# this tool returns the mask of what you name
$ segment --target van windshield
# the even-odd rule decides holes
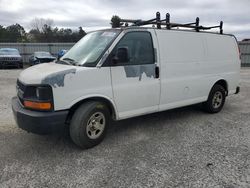
[[[66,61],[71,64],[78,65],[93,67],[94,65],[95,67],[98,62],[98,61],[105,51],[110,45],[120,32],[119,30],[101,30],[103,31],[98,31],[92,32],[83,37],[80,41],[75,44],[61,59],[62,61]]]

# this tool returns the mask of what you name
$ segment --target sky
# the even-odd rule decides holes
[[[212,25],[218,25],[220,20],[224,21],[224,32],[234,34],[240,40],[246,38],[250,38],[250,0],[190,0],[188,1],[180,0],[101,0],[22,0],[0,0],[0,25],[6,26],[17,23],[21,25],[27,30],[31,29],[31,21],[35,18],[54,19],[54,26],[67,28],[76,29],[80,26],[86,31],[90,31],[105,28],[109,28],[112,15],[117,15],[122,18],[137,19],[147,20],[155,17],[155,14],[158,10],[164,18],[166,13],[170,13],[172,22],[184,23],[193,22],[197,16],[200,18],[200,23],[205,26]]]

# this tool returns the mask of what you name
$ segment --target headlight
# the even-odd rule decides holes
[[[23,103],[24,107],[31,109],[40,110],[52,110],[53,108],[53,99],[52,88],[49,86],[27,86],[27,88],[25,90],[23,98]]]
[[[52,92],[50,87],[36,87],[36,95],[37,99],[42,100],[50,100],[52,96]]]

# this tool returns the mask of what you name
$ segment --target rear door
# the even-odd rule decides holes
[[[119,119],[130,117],[134,116],[158,111],[159,100],[160,92],[160,87],[159,76],[157,73],[157,64],[154,52],[154,45],[152,38],[153,33],[146,31],[131,31],[124,34],[124,35],[113,50],[111,54],[111,61],[113,56],[114,57],[118,48],[123,47],[127,48],[129,53],[129,58],[128,62],[124,63],[119,63],[119,62],[115,64],[111,62],[111,76],[112,78],[113,94],[119,115]]]

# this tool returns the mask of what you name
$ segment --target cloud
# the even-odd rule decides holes
[[[24,0],[20,1],[16,0],[0,0],[0,24],[5,26],[16,23],[23,25],[26,29],[30,29],[30,21],[36,17],[41,18],[49,18],[53,19],[56,26],[61,27],[69,27],[73,29],[77,29],[80,26],[87,30],[91,30],[106,27],[110,27],[110,18],[114,15],[118,15],[123,18],[142,19],[149,19],[155,16],[155,12],[160,11],[162,14],[162,18],[168,11],[171,15],[171,20],[174,22],[187,22],[194,21],[197,16],[199,16],[202,24],[210,24],[214,25],[219,23],[219,21],[223,20],[225,24],[224,32],[232,32],[237,35],[240,39],[245,38],[250,38],[250,13],[249,9],[250,5],[250,0],[242,0],[238,1],[232,0],[194,0],[190,1],[172,0],[129,0],[125,1],[109,0],[84,0],[86,1],[74,0],[69,1],[63,0],[59,1],[55,0]]]

